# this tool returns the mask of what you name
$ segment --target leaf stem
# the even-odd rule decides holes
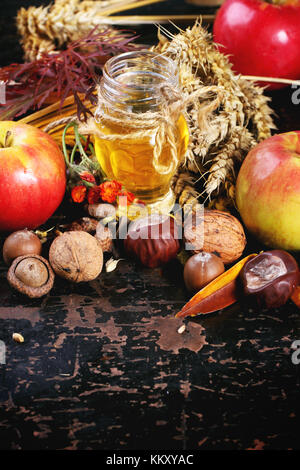
[[[81,155],[83,160],[85,160],[88,164],[90,161],[90,160],[85,151],[84,150],[84,149],[81,142],[80,135],[78,131],[78,127],[77,123],[74,123],[74,128],[75,140]]]
[[[72,151],[70,160],[70,164],[73,165],[75,154],[78,147],[77,143],[76,143],[73,148]]]
[[[70,165],[70,160],[67,148],[66,141],[66,133],[67,131],[70,127],[75,125],[75,123],[76,122],[72,121],[66,125],[63,132],[62,137],[62,146],[63,152],[67,166],[69,167]]]

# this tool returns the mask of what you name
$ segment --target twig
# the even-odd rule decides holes
[[[199,14],[197,15],[159,15],[153,16],[149,15],[145,16],[137,15],[125,16],[121,16],[103,17],[103,23],[113,25],[129,25],[150,24],[154,23],[159,24],[167,24],[171,22],[191,22],[196,20],[199,18]],[[212,23],[215,18],[215,14],[209,15],[201,15],[202,21],[206,23]]]
[[[103,9],[103,15],[111,15],[115,13],[118,13],[132,9],[137,8],[164,1],[164,0],[131,0],[132,3],[130,3],[130,0],[128,0],[121,2],[113,6],[109,7]]]
[[[282,78],[273,77],[259,76],[241,75],[241,78],[244,79],[251,81],[260,81],[274,83],[281,83],[285,84],[296,85],[300,86],[300,80],[294,80]]]

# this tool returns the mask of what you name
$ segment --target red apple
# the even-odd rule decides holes
[[[241,167],[237,180],[236,189],[236,199],[237,207],[245,225],[259,240],[269,247],[294,251],[300,250],[300,130],[276,135],[267,139],[259,144],[249,152]]]
[[[240,74],[295,79],[300,78],[300,0],[287,0],[282,4],[273,4],[260,0],[226,0],[217,13],[213,28],[214,40],[219,46],[222,53],[229,54],[234,70]],[[273,85],[269,88],[278,88],[285,85]]]
[[[9,121],[0,121],[0,231],[13,231],[25,228],[33,229],[45,222],[57,209],[63,198],[66,186],[66,175],[64,157],[56,142],[46,133],[30,125]]]

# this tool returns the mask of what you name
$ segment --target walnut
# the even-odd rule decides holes
[[[56,238],[51,244],[49,252],[49,261],[55,273],[61,277],[74,282],[88,282],[98,277],[102,270],[103,264],[103,252],[100,245],[94,236],[82,231],[72,231],[64,233]]]
[[[8,271],[7,278],[10,285],[17,290],[31,298],[38,298],[43,296],[49,292],[52,289],[54,281],[54,274],[47,260],[38,255],[26,255],[15,258]]]
[[[220,257],[224,264],[229,264],[235,262],[242,254],[246,245],[246,238],[243,227],[237,218],[226,212],[215,210],[206,210],[198,212],[197,208],[186,220],[184,228],[184,234],[185,242],[192,244],[192,253],[207,252],[212,253]]]

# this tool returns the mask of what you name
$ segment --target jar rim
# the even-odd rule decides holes
[[[161,54],[146,50],[140,50],[138,51],[131,51],[120,54],[109,59],[105,64],[103,70],[103,79],[110,84],[110,87],[118,87],[122,86],[123,89],[135,91],[144,91],[155,92],[164,80],[173,86],[178,86],[178,73],[175,62],[171,59]],[[116,77],[114,74],[119,72],[123,66],[141,58],[147,58],[151,60],[147,63],[153,65],[153,70],[148,70],[147,73],[157,77],[161,77],[161,80],[157,80],[157,83],[150,84],[148,83],[141,84],[131,83],[125,83],[117,79],[121,76],[120,72]],[[145,66],[147,62],[142,64]]]

